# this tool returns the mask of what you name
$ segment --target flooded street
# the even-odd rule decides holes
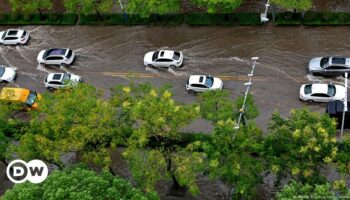
[[[278,109],[285,117],[291,108],[309,107],[313,110],[324,112],[325,104],[311,105],[298,101],[299,89],[301,84],[311,82],[327,82],[342,83],[343,77],[330,79],[306,75],[306,67],[310,58],[317,56],[332,55],[350,55],[350,33],[347,27],[321,27],[317,28],[299,27],[189,27],[185,26],[177,27],[147,27],[139,26],[135,27],[113,26],[102,27],[84,26],[65,27],[45,26],[27,26],[19,28],[28,29],[32,35],[28,46],[2,46],[0,50],[0,63],[14,67],[18,69],[19,75],[15,85],[45,92],[43,81],[47,73],[61,71],[71,72],[82,76],[85,82],[90,83],[100,88],[108,89],[118,84],[126,84],[130,81],[143,82],[150,82],[157,86],[161,86],[167,83],[172,84],[175,98],[180,101],[188,103],[194,101],[196,97],[185,92],[184,84],[189,75],[196,74],[209,74],[221,77],[224,81],[224,87],[230,91],[233,99],[243,94],[245,88],[243,84],[247,79],[247,75],[251,69],[251,62],[249,61],[252,56],[258,56],[259,58],[254,79],[254,84],[251,91],[254,95],[261,112],[257,122],[262,128],[266,129],[271,113]],[[183,51],[185,56],[184,67],[173,70],[145,68],[143,64],[143,56],[148,51],[160,48],[168,48]],[[71,69],[57,66],[45,67],[38,65],[36,58],[40,50],[54,47],[67,47],[76,51],[77,59]],[[191,127],[196,131],[207,131],[208,127],[199,123]],[[4,29],[9,27],[0,27]]]

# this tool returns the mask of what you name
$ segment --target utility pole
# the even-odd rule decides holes
[[[247,86],[246,89],[245,93],[244,100],[242,107],[240,110],[240,113],[237,124],[235,127],[235,129],[239,129],[240,128],[240,124],[242,119],[242,117],[246,117],[244,116],[245,112],[245,106],[248,94],[249,94],[249,91],[252,84],[252,79],[254,75],[254,73],[256,62],[259,58],[257,57],[252,57],[251,59],[254,61],[251,72],[248,74],[249,80],[249,82],[243,84],[246,86]]]
[[[345,112],[347,112],[347,90],[348,74],[349,73],[345,72],[345,78],[344,82],[345,81],[344,85],[345,89],[345,95],[343,101],[344,108],[343,109],[342,123],[341,128],[341,140],[343,137],[344,124],[345,120]]]

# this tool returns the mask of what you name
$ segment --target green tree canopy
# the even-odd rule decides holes
[[[126,8],[127,12],[131,14],[140,14],[141,17],[147,17],[151,15],[152,14],[160,14],[160,15],[168,13],[174,13],[179,11],[180,9],[180,0],[129,0],[127,5]]]
[[[285,9],[291,9],[306,10],[310,9],[312,6],[312,0],[271,0],[271,3],[277,4],[278,5]]]
[[[233,12],[236,8],[240,6],[242,2],[242,0],[191,0],[192,3],[200,7],[206,8],[208,13],[213,13],[222,12],[224,13],[229,12],[229,13]]]
[[[328,183],[323,184],[319,185],[312,185],[306,184],[304,185],[300,183],[293,181],[292,182],[285,186],[277,195],[277,199],[280,200],[301,199],[324,199],[335,200],[339,199],[339,197],[346,199],[350,198],[350,194],[349,192],[339,195],[339,192],[335,192],[334,188]]]
[[[6,192],[3,197],[0,198],[2,200],[30,200],[41,199],[64,200],[107,200],[105,199],[114,200],[122,200],[126,199],[131,200],[155,200],[159,199],[155,193],[144,194],[140,190],[133,188],[129,182],[121,178],[114,176],[107,172],[97,174],[93,171],[78,167],[73,169],[67,169],[63,171],[55,171],[51,174],[48,177],[45,181],[39,184],[25,183],[21,184],[17,184],[11,189]]]
[[[192,144],[182,144],[182,135],[180,132],[181,128],[185,127],[198,117],[199,111],[199,107],[194,105],[182,105],[176,102],[172,99],[172,95],[167,88],[156,89],[147,84],[135,85],[120,87],[114,90],[113,100],[114,104],[121,113],[129,114],[129,118],[133,123],[134,128],[128,142],[128,147],[124,154],[129,162],[131,170],[136,181],[147,191],[153,191],[156,183],[160,180],[164,180],[173,179],[175,187],[186,186],[193,193],[197,193],[198,189],[196,183],[196,174],[200,171],[203,164],[203,153],[196,151],[200,145],[200,141]]]
[[[19,11],[32,13],[30,12],[38,11],[41,15],[41,9],[52,9],[53,4],[52,1],[53,0],[9,0],[9,1],[12,11]]]
[[[64,0],[64,5],[67,10],[67,11],[75,13],[89,14],[93,13],[94,11],[98,13],[101,12],[109,12],[112,10],[113,6],[113,0],[68,0]]]
[[[79,84],[76,88],[62,89],[58,90],[53,93],[46,93],[40,103],[41,112],[34,113],[28,129],[24,135],[20,138],[20,145],[17,150],[21,157],[25,159],[42,158],[60,164],[60,159],[61,155],[67,152],[77,152],[85,160],[89,160],[101,165],[108,166],[110,162],[108,150],[121,142],[116,125],[116,112],[102,96],[102,92],[89,85],[83,84]]]
[[[320,175],[320,168],[325,165],[330,164],[335,160],[338,150],[335,136],[336,132],[336,122],[326,114],[320,114],[303,109],[301,110],[292,110],[288,119],[283,119],[277,112],[273,115],[271,124],[269,128],[270,133],[265,140],[265,145],[264,149],[266,158],[271,170],[278,175],[278,180],[288,177],[300,182],[313,184],[325,181]]]

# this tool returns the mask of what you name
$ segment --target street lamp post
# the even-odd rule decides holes
[[[344,123],[345,121],[345,112],[347,112],[347,90],[348,74],[349,73],[345,72],[345,81],[344,85],[345,89],[345,95],[343,101],[344,108],[343,109],[342,123],[341,126],[341,138],[343,138]]]
[[[259,58],[257,57],[253,57],[251,58],[254,62],[252,66],[252,70],[251,71],[248,75],[249,79],[249,82],[243,84],[248,87],[246,87],[246,88],[243,104],[241,110],[240,108],[240,113],[237,124],[235,127],[235,129],[239,129],[240,126],[239,126],[242,119],[243,116],[244,118],[245,110],[244,111],[245,107],[245,106],[248,94],[249,94],[249,91],[252,84],[252,79],[254,75],[254,73],[256,62]]]

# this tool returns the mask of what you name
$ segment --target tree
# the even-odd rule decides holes
[[[121,178],[114,176],[107,172],[102,172],[101,174],[97,174],[93,171],[79,167],[78,168],[68,169],[61,171],[55,171],[51,174],[48,177],[44,182],[37,184],[30,183],[16,184],[13,188],[8,190],[0,200],[10,200],[14,199],[19,200],[49,199],[62,200],[74,200],[78,199],[83,200],[102,200],[106,199],[113,200],[121,200],[125,199],[136,200],[155,200],[159,199],[155,193],[144,194],[140,190],[133,188],[129,182]]]
[[[53,5],[52,0],[13,0],[9,0],[10,5],[12,9],[12,11],[18,11],[29,12],[33,12],[37,10],[40,14],[42,18],[43,17],[42,13],[42,9],[47,9],[51,10]]]
[[[311,112],[305,109],[300,110],[292,110],[288,119],[284,119],[277,113],[273,114],[271,124],[269,128],[270,133],[265,140],[264,154],[269,167],[277,176],[277,185],[282,178],[290,178],[299,182],[304,183],[316,184],[317,183],[324,183],[325,178],[320,175],[320,168],[333,162],[337,155],[338,150],[335,137],[336,131],[336,122],[326,114],[322,114]]]
[[[150,0],[144,1],[146,0],[129,0],[127,5],[126,8],[127,12],[131,14],[139,14],[142,18],[148,17],[152,14],[158,14],[162,15],[162,14],[178,12],[180,9],[180,1],[178,0]]]
[[[226,12],[233,12],[236,8],[240,6],[242,2],[242,0],[191,0],[192,3],[197,6],[206,8],[208,13],[212,13],[221,12],[225,13]]]
[[[127,139],[120,138],[121,134],[117,131],[116,112],[102,96],[102,92],[89,85],[83,84],[79,84],[77,87],[57,90],[53,93],[46,93],[40,103],[41,112],[33,113],[32,119],[26,133],[20,138],[20,146],[16,149],[22,159],[42,158],[62,166],[61,157],[64,153],[71,152],[76,152],[84,161],[92,161],[97,164],[108,167],[110,163],[109,150]]]
[[[297,0],[299,1],[291,0],[271,0],[271,3],[273,3],[280,6],[285,9],[292,9],[297,10],[295,9],[302,10],[307,10],[311,8],[312,6],[312,0]]]
[[[240,97],[235,101],[231,101],[228,91],[216,91],[205,93],[200,95],[200,101],[202,117],[213,122],[215,128],[210,140],[203,144],[204,151],[207,155],[207,163],[209,175],[213,178],[219,178],[223,180],[233,188],[230,196],[234,199],[255,199],[257,185],[262,181],[261,174],[263,170],[263,160],[259,154],[263,146],[262,139],[262,131],[256,127],[254,123],[250,123],[246,124],[245,128],[235,129],[235,123],[231,118],[237,118],[244,99]],[[259,113],[254,103],[253,96],[248,96],[246,113],[247,119],[254,119]]]
[[[295,181],[292,181],[292,182],[285,186],[277,195],[277,199],[279,200],[300,199],[318,199],[322,198],[335,200],[340,198],[339,197],[346,199],[350,198],[350,194],[348,191],[347,194],[339,195],[339,192],[335,191],[329,183],[313,185],[306,184],[304,185]]]
[[[165,180],[172,179],[174,192],[178,192],[183,187],[188,187],[190,191],[194,194],[198,193],[198,188],[196,184],[196,174],[202,170],[204,154],[198,151],[201,143],[197,141],[188,145],[183,139],[183,135],[179,131],[186,126],[199,116],[199,107],[194,105],[182,105],[177,103],[171,98],[171,94],[167,87],[156,89],[148,84],[142,84],[140,85],[132,85],[129,87],[120,87],[114,90],[113,100],[114,104],[121,113],[129,114],[129,118],[133,123],[133,130],[128,141],[128,148],[123,154],[128,161],[133,175],[138,184],[147,191],[153,191],[156,183],[160,180]]]
[[[109,12],[112,10],[113,6],[113,0],[64,0],[64,7],[70,12],[79,13],[86,14],[84,15],[90,14],[95,11],[101,20],[102,20],[102,15],[101,17],[100,12]]]

